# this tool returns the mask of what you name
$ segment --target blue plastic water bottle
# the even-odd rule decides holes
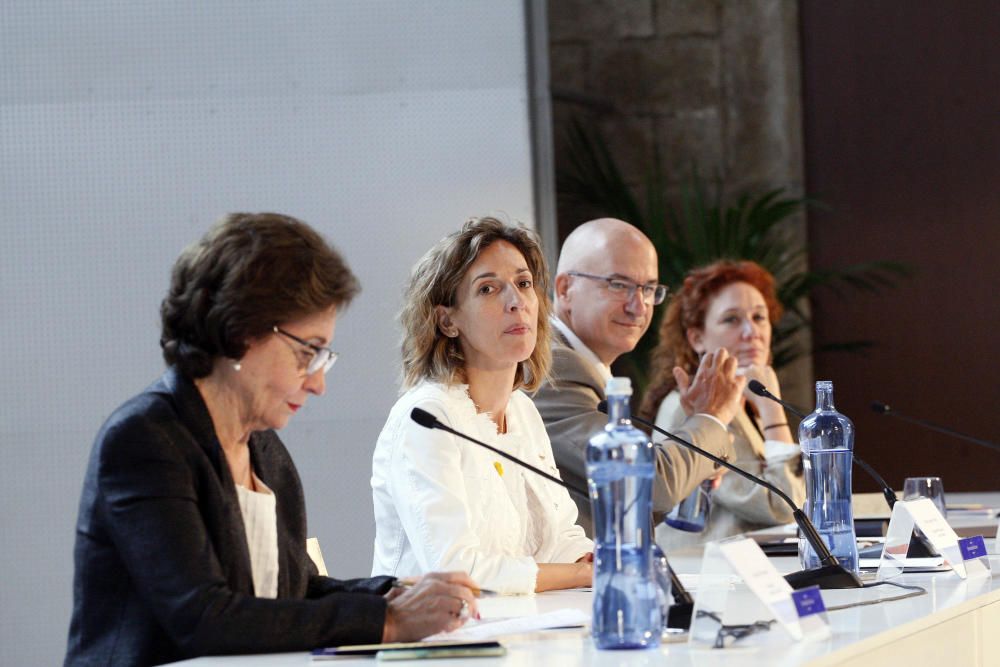
[[[592,634],[598,649],[626,649],[658,646],[661,632],[661,612],[655,576],[651,533],[652,485],[655,467],[653,445],[645,434],[631,425],[629,403],[632,385],[628,378],[611,378],[606,387],[609,420],[605,430],[591,437],[586,452],[587,470],[594,522],[595,539]]]
[[[664,520],[666,524],[676,529],[689,532],[703,532],[707,524],[711,509],[711,497],[713,490],[713,481],[709,479],[702,482],[685,498],[670,511]]]
[[[816,410],[800,422],[798,433],[803,457],[806,491],[806,499],[804,510],[831,551],[845,569],[858,573],[858,556],[851,501],[852,495],[852,467],[854,426],[850,419],[835,410],[833,398],[833,386],[831,381],[816,381]],[[820,563],[815,551],[801,538],[798,543],[801,566],[806,569],[818,567]]]

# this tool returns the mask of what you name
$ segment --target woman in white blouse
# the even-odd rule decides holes
[[[373,459],[372,483],[376,525],[373,573],[406,577],[440,569],[466,571],[480,586],[505,593],[521,593],[591,585],[593,544],[576,524],[577,508],[565,489],[485,449],[444,432],[421,427],[409,418],[414,406],[426,410],[450,427],[486,442],[558,477],[543,421],[525,391],[535,390],[550,366],[548,272],[536,238],[530,231],[489,218],[470,220],[461,230],[443,239],[420,260],[413,270],[401,319],[404,327],[403,362],[405,393],[395,404],[378,440]]]
[[[701,355],[724,348],[737,359],[740,374],[763,383],[772,393],[780,397],[780,387],[771,363],[771,326],[781,318],[782,310],[775,293],[774,277],[755,262],[723,260],[690,272],[670,303],[659,330],[659,342],[653,353],[653,372],[639,414],[667,430],[674,430],[687,416],[677,388],[677,377],[694,373]],[[801,506],[805,496],[800,449],[793,439],[786,415],[781,405],[745,390],[743,407],[728,425],[736,457],[733,463],[775,484]],[[657,541],[666,549],[682,547],[792,521],[791,510],[777,495],[737,475],[725,474],[713,495],[713,505],[704,531],[695,533],[678,530],[664,524],[657,529]]]

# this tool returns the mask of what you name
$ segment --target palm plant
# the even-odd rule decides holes
[[[774,274],[779,299],[787,313],[774,331],[774,364],[777,369],[808,353],[795,335],[811,326],[807,305],[808,296],[819,288],[829,288],[842,295],[851,289],[876,293],[912,273],[910,267],[895,261],[873,261],[835,268],[807,269],[805,247],[791,236],[787,221],[818,201],[788,195],[782,187],[757,194],[746,193],[725,204],[720,187],[712,191],[694,167],[682,184],[676,204],[667,200],[668,183],[658,155],[647,170],[641,196],[629,186],[601,134],[574,121],[569,128],[565,166],[557,174],[559,197],[585,205],[599,214],[628,220],[644,231],[658,249],[660,282],[677,285],[691,269],[722,259],[752,259]],[[646,335],[634,351],[619,361],[642,389],[648,382],[649,358],[656,336]],[[820,345],[811,352],[840,351],[861,352],[872,345],[871,341],[855,340]],[[663,309],[656,309],[651,329],[655,330]]]

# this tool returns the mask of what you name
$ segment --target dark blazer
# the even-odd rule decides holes
[[[587,488],[586,449],[589,439],[605,427],[609,418],[598,410],[599,403],[606,399],[603,379],[591,362],[572,348],[559,331],[555,330],[552,337],[552,365],[549,378],[543,382],[532,399],[542,417],[552,445],[553,453],[562,478],[577,488]],[[668,442],[656,448],[657,483],[653,486],[653,511],[657,522],[702,481],[715,473],[714,463],[681,446]],[[732,458],[733,450],[728,432],[719,423],[704,415],[692,415],[676,430],[677,434],[713,454]],[[593,522],[589,500],[573,494],[579,510],[578,522],[590,537],[593,533]]]
[[[306,522],[302,485],[288,452],[273,431],[253,433],[249,444],[254,472],[276,494],[279,564],[278,599],[255,598],[247,543],[235,488],[207,409],[196,386],[172,368],[155,383],[115,411],[100,430],[92,449],[83,489],[76,532],[74,598],[66,665],[155,664],[201,655],[304,650],[322,646],[380,641],[387,607],[382,595],[391,585],[392,577],[342,581],[319,576],[306,551]]]

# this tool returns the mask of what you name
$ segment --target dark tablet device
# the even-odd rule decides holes
[[[313,660],[319,660],[347,656],[373,656],[381,652],[408,650],[439,649],[492,649],[503,648],[497,641],[434,641],[428,642],[390,643],[357,645],[349,645],[316,649],[311,652]],[[492,655],[502,655],[502,653],[493,653]],[[383,656],[379,659],[391,659]]]
[[[475,645],[470,644],[463,646],[448,646],[444,647],[430,646],[423,648],[379,650],[376,654],[376,659],[380,661],[429,659],[484,657],[497,657],[506,655],[506,649],[497,642],[482,642]]]

